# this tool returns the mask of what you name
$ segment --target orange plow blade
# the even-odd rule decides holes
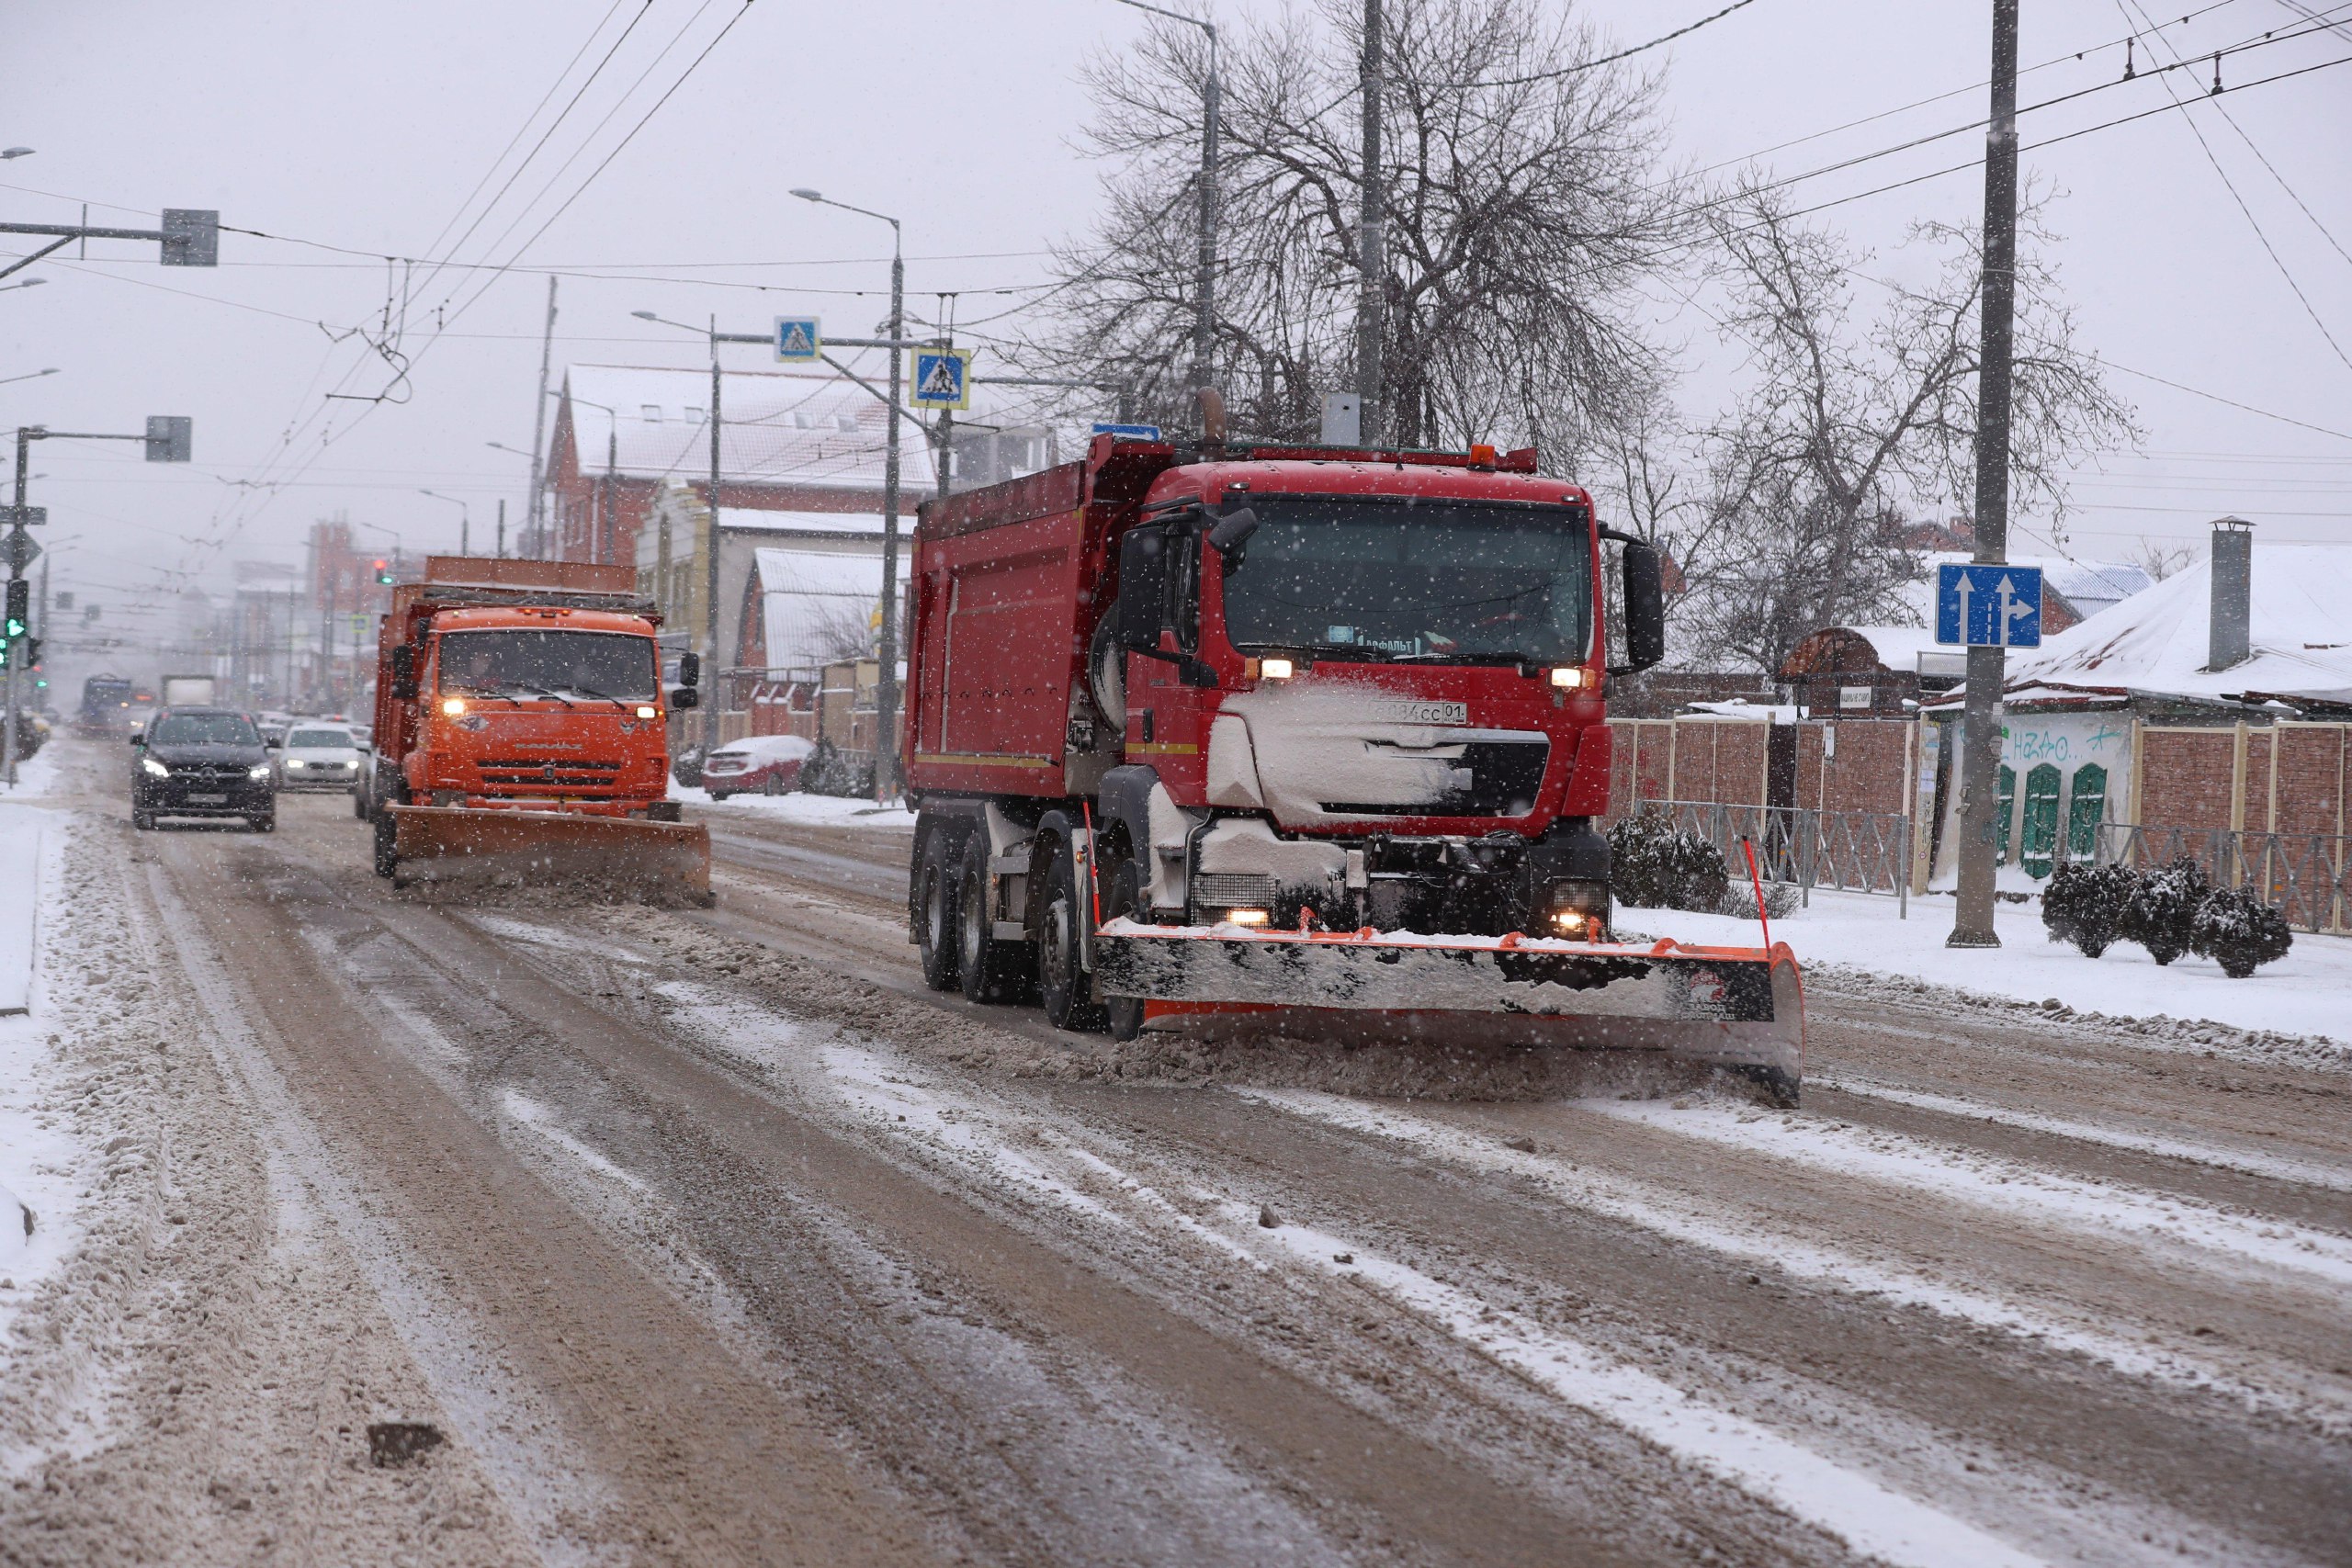
[[[709,835],[702,826],[573,812],[387,805],[383,809],[393,822],[393,885],[460,888],[549,887],[568,890],[596,900],[707,906],[712,902]]]
[[[1663,1054],[1748,1080],[1781,1103],[1795,1104],[1801,1082],[1804,1033],[1802,987],[1797,964],[1784,942],[1767,949],[1688,946],[1664,940],[1646,946],[1506,937],[1272,931],[1228,926],[1164,928],[1121,918],[1094,932],[1095,976],[1102,995],[1143,999],[1145,1029],[1211,1030],[1244,1017],[1291,1038],[1325,1038],[1340,1043],[1386,1037]]]

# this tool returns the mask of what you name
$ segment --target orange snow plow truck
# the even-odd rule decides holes
[[[1059,1027],[1271,1033],[1340,1043],[1376,1037],[1667,1053],[1751,1080],[1783,1103],[1798,1094],[1803,1033],[1800,975],[1789,950],[1617,941],[1610,886],[1608,679],[1657,662],[1664,649],[1657,553],[1600,523],[1584,489],[1535,473],[1535,455],[1145,442],[1101,434],[1078,462],[924,504],[917,534],[904,737],[918,815],[908,914],[928,984],[993,1000],[1036,989]],[[1622,546],[1624,659],[1610,666],[1603,626],[1604,540]]]
[[[711,902],[707,830],[683,823],[669,799],[668,711],[697,705],[695,656],[682,660],[680,688],[663,696],[656,606],[638,593],[629,568],[571,562],[429,557],[423,580],[398,585],[381,627],[374,725],[375,764],[357,809],[374,822],[374,869],[398,885],[554,886],[596,895],[705,905]]]

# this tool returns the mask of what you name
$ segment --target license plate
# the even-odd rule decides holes
[[[191,794],[186,796],[187,803],[190,805],[225,805],[228,801],[227,794]]]

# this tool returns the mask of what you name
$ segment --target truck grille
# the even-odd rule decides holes
[[[488,789],[516,791],[526,794],[551,793],[571,795],[615,793],[623,763],[617,761],[596,761],[566,758],[560,759],[488,759],[480,765],[482,784]]]
[[[1340,801],[1319,802],[1323,811],[1352,816],[1423,817],[1519,817],[1532,810],[1548,763],[1549,744],[1546,740],[1473,741],[1464,745],[1462,757],[1455,766],[1457,776],[1467,773],[1467,780],[1433,800],[1405,805]]]

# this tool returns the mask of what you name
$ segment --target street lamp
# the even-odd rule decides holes
[[[0,151],[0,161],[13,160],[17,158],[33,153],[35,150],[28,147],[16,146]]]
[[[420,488],[418,493],[450,503],[458,504],[461,513],[460,556],[469,556],[469,508],[466,502],[458,498],[441,494],[429,489]]]
[[[58,367],[47,367],[38,371],[0,378],[0,385],[40,378],[59,373]],[[41,280],[31,280],[37,282]]]
[[[720,574],[722,453],[722,378],[718,349],[721,340],[714,322],[705,330],[668,321],[649,310],[632,311],[635,318],[690,332],[705,331],[711,356],[710,434],[707,499],[709,525],[706,555],[704,640],[714,680],[711,700],[703,705],[703,736],[706,753],[720,744],[720,716],[724,688],[716,684],[724,670],[720,656]]]
[[[901,342],[904,336],[902,227],[899,219],[824,197],[818,190],[794,186],[789,194],[814,204],[829,206],[888,223],[893,231],[890,314],[887,337],[891,340],[884,497],[884,532],[881,643],[878,651],[876,786],[878,797],[888,798],[897,794],[899,756],[897,663],[899,648],[898,562],[900,464]]]
[[[1216,181],[1219,154],[1220,84],[1217,67],[1217,31],[1214,24],[1137,0],[1118,0],[1123,5],[1202,29],[1206,36],[1208,50],[1207,70],[1203,88],[1204,107],[1202,165],[1198,211],[1198,238],[1193,385],[1195,391],[1209,385],[1214,328],[1214,282],[1216,255]]]
[[[44,277],[36,276],[9,284],[0,285],[0,291],[35,287],[44,285],[48,280]]]

